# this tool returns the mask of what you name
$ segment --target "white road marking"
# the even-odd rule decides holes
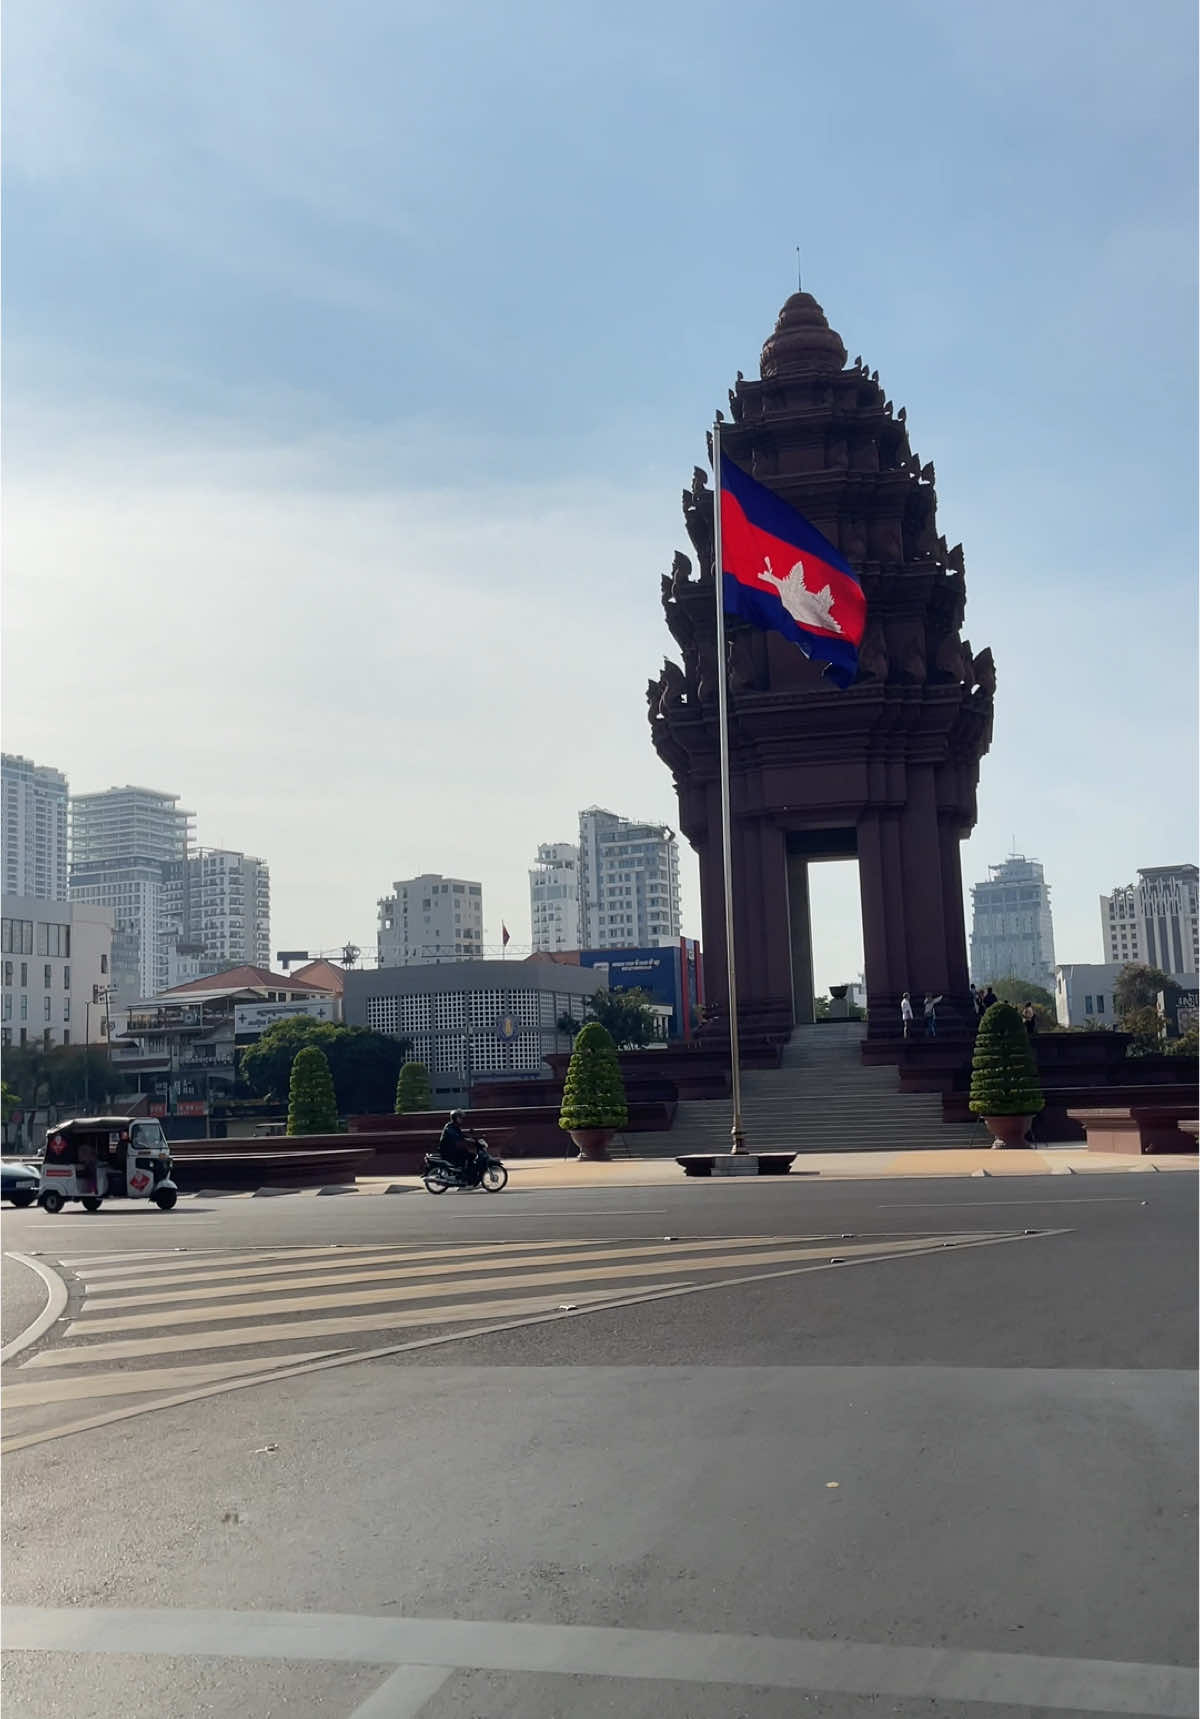
[[[38,1276],[47,1292],[47,1298],[40,1311],[25,1329],[10,1340],[0,1351],[0,1363],[9,1362],[39,1339],[52,1326],[65,1310],[68,1299],[68,1287],[58,1273],[38,1259],[18,1252],[9,1252],[6,1256],[25,1266]]]
[[[935,1241],[920,1254],[867,1255],[835,1267],[825,1263],[813,1263],[695,1283],[638,1287],[628,1286],[618,1295],[591,1301],[585,1292],[573,1312],[543,1307],[529,1313],[500,1320],[493,1317],[501,1310],[493,1305],[492,1318],[459,1330],[441,1330],[431,1335],[361,1350],[353,1350],[301,1365],[291,1364],[285,1355],[264,1363],[264,1371],[245,1378],[201,1386],[139,1405],[111,1410],[77,1421],[6,1438],[0,1450],[11,1453],[83,1432],[92,1431],[145,1414],[256,1386],[261,1383],[280,1383],[305,1375],[512,1332],[663,1301],[834,1269],[843,1271],[905,1258],[940,1256],[944,1247]],[[964,1247],[987,1247],[1031,1240],[1050,1240],[1071,1232],[1064,1230],[1043,1230],[1036,1232],[993,1234]],[[94,1347],[73,1351],[69,1358],[87,1360],[94,1357]],[[52,1357],[39,1357],[27,1364],[31,1369],[46,1360],[55,1365]],[[296,1328],[313,1335],[313,1321]],[[121,1350],[130,1345],[112,1345]]]
[[[587,1265],[595,1261],[653,1259],[660,1255],[696,1256],[741,1245],[748,1251],[764,1245],[759,1241],[732,1242],[727,1239],[706,1239],[668,1244],[649,1241],[608,1246],[598,1243],[557,1252],[541,1252],[533,1260],[513,1257],[525,1248],[507,1248],[464,1261],[412,1264],[401,1272],[395,1262],[371,1260],[360,1265],[352,1258],[343,1265],[342,1255],[319,1262],[320,1270],[314,1274],[308,1261],[300,1276],[274,1276],[297,1268],[284,1266],[245,1270],[231,1283],[225,1270],[217,1274],[198,1274],[197,1286],[178,1290],[173,1282],[131,1295],[123,1287],[106,1284],[88,1288],[88,1305],[106,1313],[113,1309],[226,1298],[244,1282],[255,1295],[266,1296],[293,1289],[388,1280],[402,1276],[407,1280],[497,1272],[517,1266],[531,1270],[556,1265]],[[830,1238],[793,1238],[828,1247]],[[413,1258],[401,1253],[399,1261]],[[270,1274],[272,1282],[260,1281]]]
[[[262,1358],[253,1358],[205,1364],[118,1371],[102,1376],[89,1375],[64,1378],[40,1377],[28,1383],[15,1383],[0,1388],[0,1405],[4,1410],[105,1396],[130,1395],[152,1391],[174,1390],[240,1376],[263,1368]],[[340,1351],[323,1350],[290,1355],[286,1358],[289,1365],[315,1361]]]
[[[452,1675],[452,1669],[418,1664],[400,1666],[378,1689],[353,1711],[348,1719],[414,1719]]]
[[[533,1238],[510,1242],[487,1241],[443,1246],[433,1242],[420,1245],[390,1242],[339,1247],[333,1245],[262,1252],[254,1249],[210,1259],[199,1253],[172,1261],[154,1262],[144,1271],[129,1263],[114,1271],[92,1270],[82,1274],[92,1294],[161,1283],[165,1285],[193,1280],[215,1281],[221,1276],[250,1279],[302,1269],[339,1268],[354,1264],[419,1264],[423,1261],[460,1259],[469,1264],[472,1260],[490,1255],[509,1258],[515,1254],[555,1249],[576,1251],[605,1245],[608,1238],[566,1240]],[[747,1237],[747,1243],[779,1242],[797,1239],[792,1237]],[[708,1238],[714,1241],[728,1242],[730,1238]],[[630,1247],[634,1240],[622,1237]]]
[[[904,1253],[928,1247],[927,1239],[916,1241],[846,1244],[829,1242],[756,1251],[747,1248],[696,1258],[683,1249],[663,1247],[646,1251],[667,1256],[656,1260],[629,1259],[629,1250],[616,1250],[624,1263],[605,1262],[593,1268],[586,1257],[571,1269],[543,1270],[541,1262],[505,1275],[490,1275],[485,1283],[463,1279],[461,1266],[433,1266],[404,1273],[405,1281],[382,1287],[282,1296],[264,1290],[250,1300],[244,1294],[216,1305],[163,1307],[161,1298],[148,1310],[136,1313],[99,1313],[78,1318],[63,1333],[68,1340],[123,1331],[161,1329],[166,1322],[175,1330],[183,1326],[325,1310],[340,1306],[362,1306],[420,1301],[473,1288],[477,1296],[497,1290],[531,1288],[541,1285],[563,1286],[600,1279],[611,1282],[656,1275],[677,1275],[680,1269],[695,1271],[756,1267],[829,1257],[832,1248],[843,1260],[865,1254]],[[980,1239],[972,1236],[942,1238],[949,1246]],[[426,1281],[435,1277],[448,1279],[441,1282]]]
[[[31,1369],[114,1361],[157,1355],[330,1337],[352,1333],[439,1324],[452,1324],[485,1317],[557,1311],[559,1295],[551,1294],[481,1302],[478,1296],[464,1302],[319,1320],[308,1319],[225,1330],[99,1343],[43,1351],[26,1365]],[[668,1284],[645,1283],[578,1293],[577,1301],[607,1301],[675,1286]]]
[[[9,1605],[5,1612],[6,1651],[150,1655],[418,1666],[455,1670],[780,1688],[953,1703],[984,1702],[1053,1711],[1150,1715],[1157,1719],[1194,1719],[1196,1672],[1185,1666],[860,1642],[538,1623],[426,1618],[376,1618],[336,1614],[167,1609],[40,1608]]]

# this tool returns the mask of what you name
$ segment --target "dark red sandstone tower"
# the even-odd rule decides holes
[[[880,1048],[898,1036],[901,993],[940,995],[939,1032],[972,1024],[959,848],[975,823],[979,763],[991,739],[995,670],[989,650],[975,656],[960,635],[966,601],[962,545],[949,549],[937,532],[934,472],[911,451],[905,422],[859,359],[848,368],[846,349],[813,297],[800,291],[788,300],[762,352],[760,381],[739,377],[729,397],[732,420],[722,431],[723,453],[811,519],[859,571],[869,605],[856,685],[840,692],[788,641],[733,622],[728,642],[735,913],[740,1015],[747,1029],[777,1030],[814,1018],[808,868],[817,859],[858,857],[871,1042]],[[682,830],[699,854],[707,992],[720,1005],[727,1000],[717,738],[712,490],[698,467],[682,507],[699,568],[679,552],[663,582],[663,608],[684,664],[669,662],[648,690],[653,744],[676,778]]]

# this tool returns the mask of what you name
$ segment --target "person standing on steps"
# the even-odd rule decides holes
[[[1029,1000],[1022,1009],[1022,1019],[1027,1033],[1031,1038],[1037,1034],[1037,1019],[1035,1006]]]
[[[907,991],[902,994],[900,1009],[902,1024],[903,1038],[907,1041],[910,1036],[910,1032],[914,1019],[914,1013],[909,993]]]
[[[925,1031],[928,1037],[936,1037],[936,1008],[938,1003],[943,1000],[940,994],[936,997],[926,992],[923,1007]]]
[[[990,982],[989,983],[981,998],[982,1011],[985,1012],[999,1000]]]

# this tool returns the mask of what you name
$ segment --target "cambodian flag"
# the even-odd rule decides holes
[[[809,657],[828,664],[828,678],[843,689],[856,678],[859,648],[866,625],[866,601],[859,579],[842,555],[809,521],[727,459],[722,458],[720,490],[724,610],[760,628],[776,631],[799,645]]]

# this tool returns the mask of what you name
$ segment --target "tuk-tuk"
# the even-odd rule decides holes
[[[58,1213],[67,1200],[79,1200],[87,1212],[97,1211],[105,1198],[150,1199],[164,1212],[175,1206],[179,1192],[172,1178],[172,1163],[169,1145],[158,1120],[126,1117],[92,1117],[65,1121],[48,1130],[39,1182],[38,1203],[46,1212]]]

